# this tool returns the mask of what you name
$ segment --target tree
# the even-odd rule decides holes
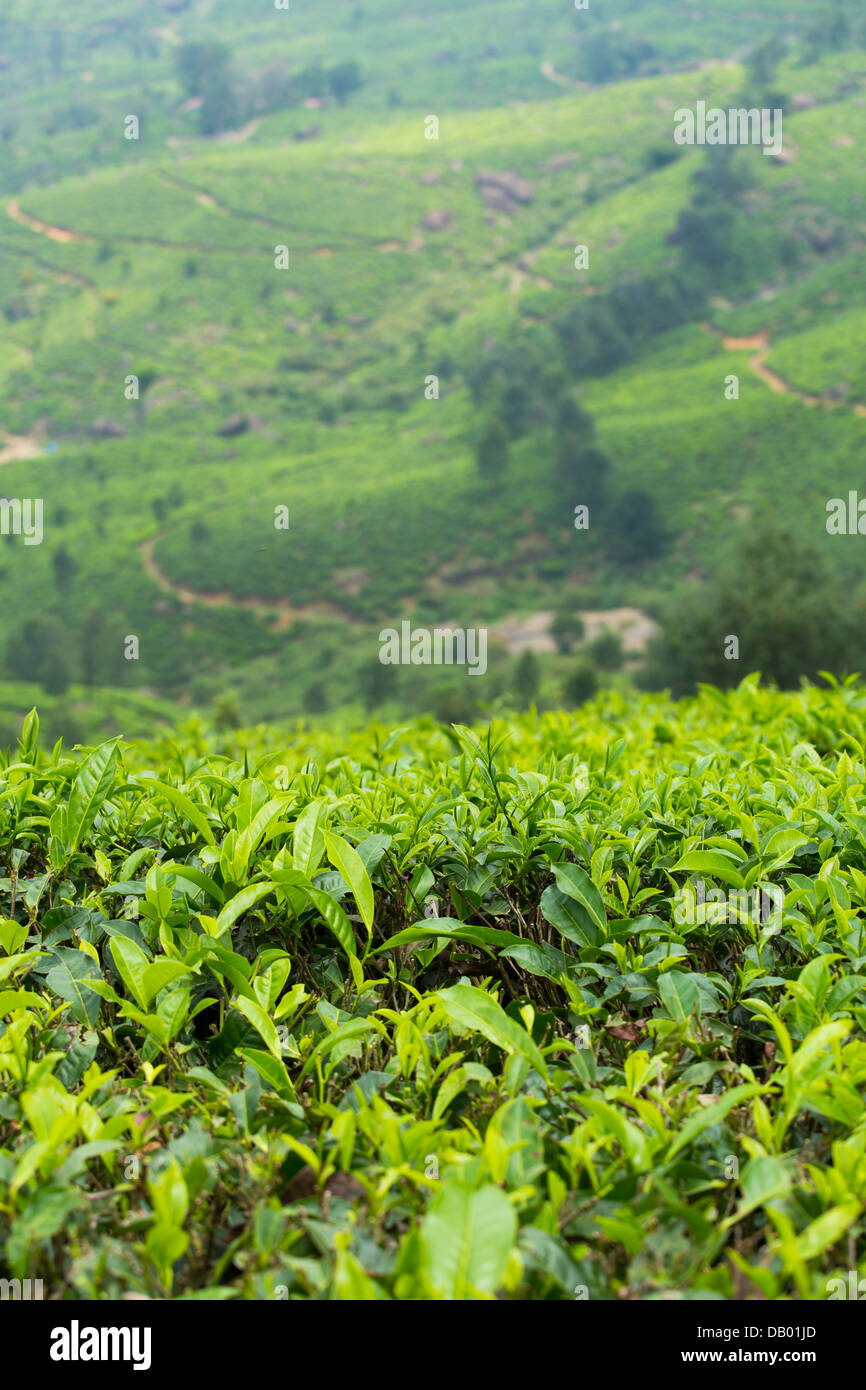
[[[61,544],[52,554],[52,563],[56,585],[61,591],[65,591],[73,580],[77,571],[77,564]]]
[[[227,70],[231,60],[229,50],[224,44],[212,41],[206,42],[188,42],[181,45],[176,54],[175,64],[180,84],[186,96],[191,97],[200,95],[204,86],[215,76]]]
[[[476,404],[482,407],[487,417],[501,420],[509,439],[519,438],[533,427],[551,423],[554,407],[568,385],[556,336],[548,326],[521,331],[518,338],[485,349],[467,371],[467,381]]]
[[[728,204],[752,187],[755,181],[753,165],[740,147],[732,145],[708,146],[702,167],[695,172],[692,179],[696,189],[694,200],[696,205],[710,204],[711,215],[716,218],[721,210],[717,201]]]
[[[561,608],[554,615],[550,628],[550,633],[557,646],[557,650],[562,654],[570,654],[575,646],[580,644],[584,640],[585,634],[585,625],[580,615],[569,608]]]
[[[393,693],[396,681],[395,667],[381,663],[378,657],[373,657],[363,664],[358,674],[358,689],[368,712],[380,705]]]
[[[514,687],[516,695],[521,707],[527,707],[536,699],[540,684],[540,669],[538,659],[533,650],[527,649],[517,659],[514,676]]]
[[[81,670],[81,678],[84,684],[93,686],[117,684],[121,683],[119,667],[125,665],[119,643],[113,640],[113,634],[107,629],[105,612],[97,606],[91,606],[82,617],[79,632],[79,643]]]
[[[651,495],[641,489],[630,489],[622,495],[610,518],[610,536],[609,547],[612,557],[621,565],[638,565],[658,557],[665,548],[666,534],[658,514],[655,502]]]
[[[556,416],[556,435],[575,439],[581,447],[586,447],[593,441],[595,434],[595,424],[593,418],[571,394],[566,394],[560,401]]]
[[[312,97],[324,97],[328,84],[328,76],[323,67],[317,64],[306,67],[295,74],[294,79],[294,87],[300,100]]]
[[[490,480],[497,478],[504,472],[508,461],[508,437],[504,427],[498,419],[494,419],[488,425],[478,444],[476,457],[478,469],[482,476]]]
[[[268,64],[258,75],[256,86],[256,109],[266,112],[271,112],[286,108],[294,104],[297,99],[290,68],[285,62],[275,61]]]
[[[621,32],[611,27],[590,34],[586,39],[582,39],[579,53],[580,73],[594,84],[600,84],[623,78],[634,72],[656,52],[647,40],[640,38],[629,38]]]
[[[826,7],[815,15],[803,36],[804,49],[801,61],[805,64],[815,63],[825,51],[842,50],[852,43],[854,47],[862,46],[861,36],[855,35],[852,31],[851,23],[841,7],[845,0],[837,0],[832,10]]]
[[[304,710],[308,713],[316,714],[326,711],[329,703],[326,689],[322,681],[313,681],[305,690],[302,698]]]
[[[154,368],[143,364],[135,374],[137,378],[137,412],[139,421],[143,421],[145,414],[145,399],[148,392],[158,379],[160,373]]]
[[[433,692],[433,706],[435,718],[442,724],[470,724],[478,712],[477,704],[468,688],[469,682],[458,684],[453,683],[436,685]]]
[[[199,112],[199,124],[202,135],[213,135],[238,125],[240,118],[240,110],[239,101],[229,71],[223,71],[209,78],[202,91],[202,102]]]
[[[579,437],[568,434],[560,436],[557,441],[556,475],[557,491],[557,502],[587,505],[590,509],[601,507],[605,502],[610,465],[606,455],[600,449],[582,447]]]
[[[641,684],[649,688],[670,688],[675,695],[687,693],[700,681],[724,687],[738,684],[744,675],[757,670],[781,688],[796,688],[801,677],[813,678],[822,670],[837,672],[864,668],[863,612],[853,608],[844,582],[834,580],[820,557],[771,517],[752,525],[749,533],[732,552],[715,586],[707,585],[698,593],[674,601],[662,618],[662,633],[652,644]]]
[[[199,123],[202,134],[213,134],[237,124],[239,116],[239,105],[231,69],[231,54],[226,46],[218,42],[184,43],[176,52],[176,67],[180,84],[187,97],[200,97]]]
[[[328,76],[329,84],[333,95],[340,104],[344,104],[349,95],[360,88],[362,83],[358,62],[350,61],[339,64],[331,70]]]
[[[218,698],[214,706],[213,713],[214,728],[220,733],[225,733],[238,729],[241,725],[241,715],[236,696],[232,692],[227,692]]]
[[[735,212],[718,199],[697,206],[689,206],[681,211],[676,227],[668,239],[671,244],[681,246],[684,256],[707,271],[718,272],[723,271],[731,257],[731,246],[736,218]]]
[[[11,640],[7,649],[7,667],[16,680],[28,680],[40,683],[48,694],[57,695],[65,692],[72,677],[72,666],[69,648],[70,635],[67,624],[58,617],[50,616],[27,620]]]
[[[778,66],[786,54],[786,41],[778,35],[771,35],[750,51],[745,60],[748,90],[756,87],[762,90],[774,79]]]
[[[599,669],[610,671],[619,669],[622,665],[624,657],[622,642],[619,634],[610,629],[604,629],[589,646],[589,653]]]
[[[582,658],[573,668],[564,685],[564,696],[568,705],[575,707],[587,702],[597,693],[599,684],[596,669],[588,659]]]
[[[42,684],[46,694],[55,696],[64,694],[68,688],[70,681],[70,672],[66,657],[62,650],[56,650],[51,657],[46,659],[43,671]]]

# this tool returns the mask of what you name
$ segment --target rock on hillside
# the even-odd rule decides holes
[[[475,184],[486,207],[491,210],[512,213],[522,204],[533,203],[535,195],[534,186],[527,180],[511,172],[480,171],[475,178]]]

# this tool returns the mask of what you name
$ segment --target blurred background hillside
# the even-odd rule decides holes
[[[228,0],[5,0],[0,20],[0,447],[4,497],[44,499],[44,542],[0,535],[0,742],[10,740],[35,701],[50,735],[86,741],[113,730],[142,735],[197,712],[211,726],[429,713],[447,723],[493,709],[576,705],[604,685],[688,691],[700,682],[731,686],[753,670],[790,689],[805,675],[866,668],[862,536],[827,533],[827,502],[865,494],[866,15],[860,2],[594,0],[584,12],[561,0],[415,0],[239,5]],[[405,621],[488,630],[488,674],[380,665],[378,633]],[[783,151],[676,145],[675,111],[698,103],[782,109]]]

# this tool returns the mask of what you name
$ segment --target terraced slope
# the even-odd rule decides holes
[[[533,30],[562,80],[529,81],[518,41],[523,6],[504,7],[497,56],[475,51],[491,7],[475,3],[440,11],[442,35],[407,18],[380,43],[390,11],[384,2],[349,17],[345,50],[378,57],[348,104],[273,112],[212,139],[179,135],[171,56],[182,40],[202,35],[197,7],[147,19],[153,34],[151,117],[139,141],[126,141],[116,119],[90,150],[86,128],[56,134],[82,154],[64,179],[42,173],[22,188],[7,169],[0,219],[0,301],[6,317],[0,372],[4,396],[0,458],[9,495],[45,498],[46,543],[26,550],[10,536],[0,565],[8,599],[0,623],[9,676],[43,679],[21,654],[34,647],[33,622],[70,677],[109,687],[127,684],[202,703],[233,687],[248,718],[298,711],[312,686],[330,706],[352,702],[382,626],[403,620],[492,627],[570,603],[584,611],[654,605],[671,590],[712,574],[762,497],[803,538],[823,548],[841,583],[861,585],[856,548],[824,534],[825,501],[859,485],[866,394],[861,336],[864,112],[859,54],[838,51],[804,67],[802,48],[777,73],[786,95],[786,162],[747,149],[728,261],[701,275],[693,308],[628,344],[620,364],[576,363],[563,324],[574,311],[679,275],[698,275],[677,230],[694,199],[706,152],[672,146],[673,113],[681,104],[739,101],[745,73],[732,59],[765,35],[732,6],[675,40],[671,11],[635,4],[622,22],[628,36],[652,21],[657,53],[634,78],[582,87],[580,17],[539,10]],[[571,525],[575,498],[556,478],[552,421],[559,392],[577,389],[613,468],[611,516],[579,538]],[[508,467],[492,482],[478,476],[475,451],[491,406],[476,390],[479,369],[506,349],[505,394],[518,392],[534,353],[550,364],[550,379],[530,383],[543,408],[510,447]],[[128,82],[135,24],[105,36],[110,17],[95,7],[66,33],[56,100],[72,80],[80,42],[94,40],[96,107]],[[606,545],[620,496],[638,486],[653,498],[667,534],[662,553],[633,573]],[[262,19],[236,34],[235,64],[253,72],[273,36]],[[293,15],[293,65],[318,59],[323,33],[310,12]],[[439,103],[421,86],[386,105],[385,74],[435,69]],[[467,111],[461,64],[490,62],[500,84],[495,102],[482,84]],[[19,165],[45,88],[17,101]],[[459,62],[433,58],[459,15]],[[20,41],[23,18],[12,8],[0,46]],[[786,5],[792,36],[803,32],[808,6]],[[216,4],[207,19],[218,38],[230,11]],[[430,107],[439,108],[439,140],[424,138]],[[139,637],[139,661],[122,659],[127,634]],[[553,47],[566,20],[575,52]],[[724,399],[729,374],[740,375],[739,400]],[[575,270],[575,246],[589,248],[589,269]],[[288,529],[274,529],[276,508],[288,513]],[[318,139],[294,139],[315,119]],[[682,65],[711,50],[716,63]],[[281,245],[290,265],[274,268]]]

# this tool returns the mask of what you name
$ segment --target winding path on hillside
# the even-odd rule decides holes
[[[47,223],[22,209],[18,199],[13,199],[5,204],[6,214],[18,224],[37,234],[59,243],[140,245],[154,247],[160,250],[219,256],[230,255],[259,256],[263,253],[256,247],[228,247],[204,244],[200,242],[173,242],[161,238],[115,233],[102,237]],[[251,223],[282,231],[285,224],[260,215],[242,212],[194,185],[164,170],[160,170],[157,175],[166,185],[188,193],[193,200],[212,211],[245,223]],[[345,234],[342,244],[312,248],[302,247],[292,254],[328,257],[339,251],[353,252],[371,248],[381,251],[418,249],[409,244],[405,248],[402,242],[383,241],[377,235]],[[86,284],[93,284],[82,277],[74,277]]]
[[[12,199],[6,205],[7,214],[11,219],[33,231],[57,242],[65,243],[74,242],[94,242],[99,239],[94,236],[75,232],[69,229],[61,228],[38,219],[22,210],[18,199]]]
[[[347,621],[354,621],[335,606],[325,602],[299,607],[286,598],[269,598],[258,596],[239,597],[227,591],[199,591],[171,580],[160,567],[153,552],[159,536],[154,536],[142,542],[139,547],[144,570],[161,591],[172,596],[186,606],[197,605],[212,608],[227,608],[251,612],[261,618],[274,618],[273,631],[283,631],[291,627],[296,621],[326,614],[339,617]]]
[[[194,252],[206,255],[233,255],[260,256],[260,250],[254,247],[231,247],[207,246],[199,243],[167,241],[161,238],[112,233],[104,237],[60,227],[47,223],[24,211],[16,198],[6,203],[6,213],[12,220],[34,232],[57,242],[70,243],[98,244],[102,242],[156,247],[166,251]]]
[[[573,85],[571,81],[563,75],[559,73],[552,62],[548,60],[541,63],[540,71],[545,78],[559,86],[570,87]]]
[[[702,323],[702,328],[720,340],[727,351],[751,351],[750,368],[773,392],[786,395],[797,399],[810,408],[817,406],[830,410],[839,408],[848,409],[859,418],[866,418],[866,405],[859,403],[849,404],[842,400],[828,396],[803,392],[781,377],[766,365],[772,346],[768,331],[764,330],[751,336],[739,337],[725,335],[723,331],[708,323]]]

